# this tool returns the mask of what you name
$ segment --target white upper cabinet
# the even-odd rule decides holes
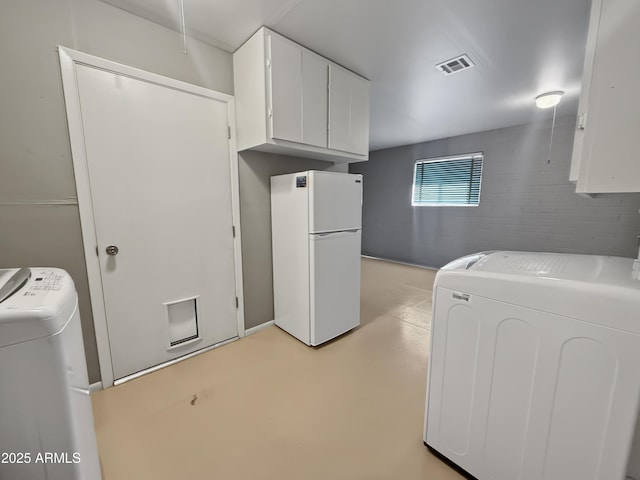
[[[302,75],[302,49],[297,45],[279,36],[268,35],[268,84],[271,88],[267,88],[269,109],[267,114],[270,121],[270,129],[273,138],[295,142],[302,142],[302,118],[303,98]]]
[[[368,151],[369,135],[368,123],[369,115],[369,82],[336,65],[329,65],[329,148],[366,155]]]
[[[640,192],[640,164],[634,155],[640,122],[640,63],[635,61],[640,40],[640,2],[636,0],[593,0],[585,60],[582,89],[570,176],[570,180],[575,181],[577,193],[636,192]]]
[[[303,110],[302,127],[303,137],[302,142],[309,145],[327,148],[328,144],[328,113],[327,109],[328,101],[328,91],[327,87],[329,67],[329,61],[309,51],[304,49],[302,59]]]
[[[238,150],[251,149],[332,161],[352,162],[368,160],[369,124],[369,81],[347,70],[282,36],[263,27],[234,53],[234,84],[236,103],[237,140]]]

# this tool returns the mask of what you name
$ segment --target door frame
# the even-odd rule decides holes
[[[236,314],[238,338],[244,337],[244,300],[242,268],[240,214],[238,161],[236,139],[235,100],[233,96],[121,64],[65,47],[58,46],[72,157],[81,225],[82,236],[98,355],[102,386],[105,388],[114,385],[114,377],[99,259],[97,253],[97,240],[85,145],[79,94],[76,72],[76,65],[84,65],[157,85],[192,94],[221,101],[227,104],[229,132],[229,150],[232,216],[235,233],[233,240],[235,273],[235,286],[238,303]]]

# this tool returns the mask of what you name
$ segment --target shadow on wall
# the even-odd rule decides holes
[[[550,122],[544,120],[522,125],[371,152],[369,162],[350,164],[350,172],[364,174],[363,215],[363,254],[438,268],[456,258],[471,253],[488,250],[544,251],[612,255],[634,257],[636,253],[636,237],[640,231],[640,194],[600,194],[595,199],[577,195],[573,184],[568,181],[575,125],[575,115],[557,119],[550,164],[549,151]],[[462,154],[484,151],[484,163],[479,207],[411,207],[411,197],[414,164],[417,160]]]
[[[274,319],[273,302],[273,293],[271,235],[270,189],[270,176],[309,170],[324,170],[333,167],[333,163],[329,162],[253,151],[244,151],[238,153],[240,190],[240,200],[244,286],[245,328],[250,328]]]

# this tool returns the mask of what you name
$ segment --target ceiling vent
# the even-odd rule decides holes
[[[470,68],[474,67],[475,65],[467,55],[464,54],[459,56],[445,61],[441,63],[436,65],[436,68],[446,75],[450,75]]]

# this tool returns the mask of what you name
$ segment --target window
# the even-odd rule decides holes
[[[468,155],[417,161],[415,165],[412,199],[412,206],[477,206],[479,203],[483,158],[482,152]]]

